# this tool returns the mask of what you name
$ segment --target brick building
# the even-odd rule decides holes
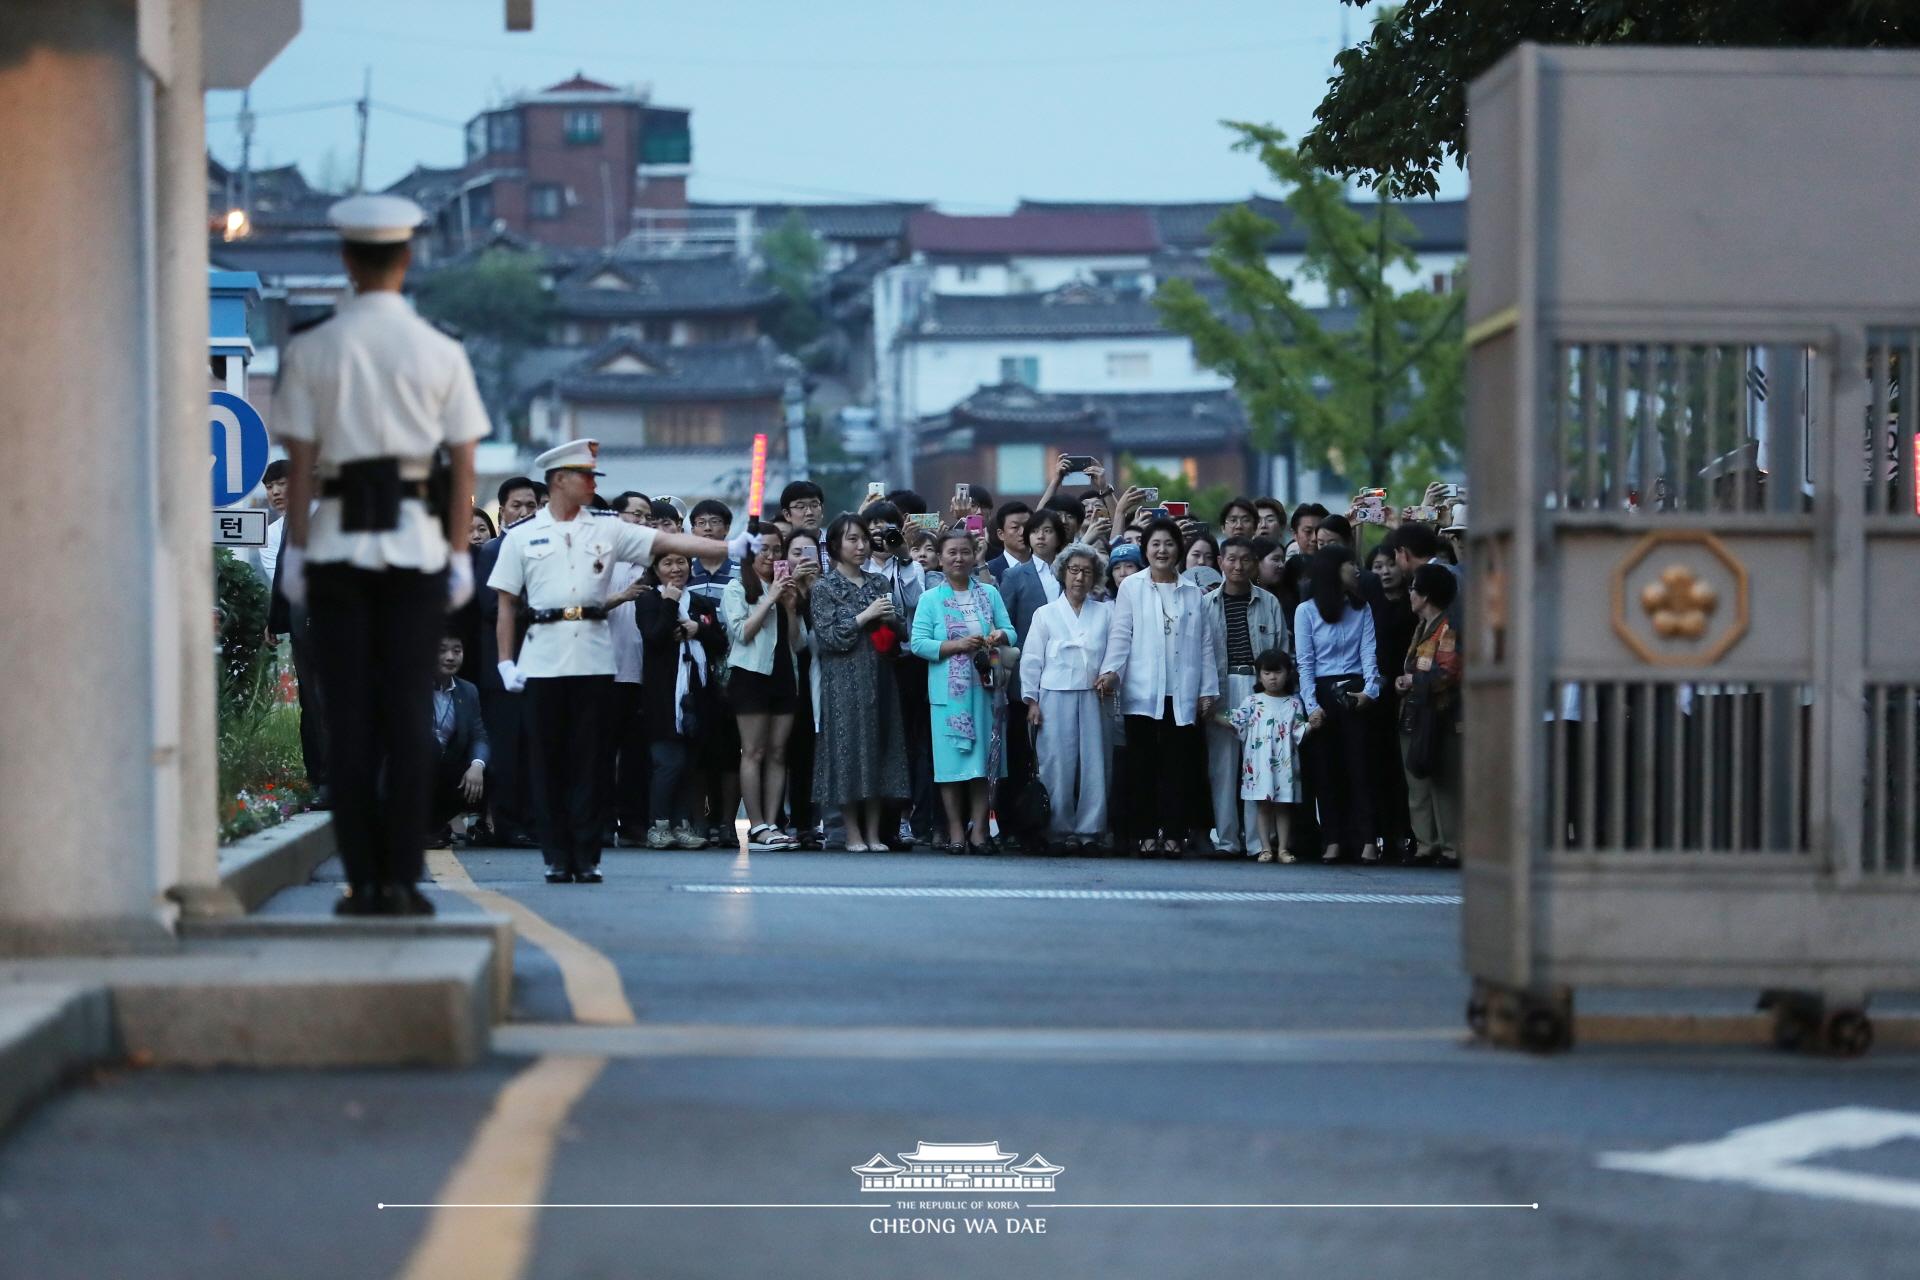
[[[441,229],[453,246],[464,247],[496,225],[542,245],[612,249],[635,227],[637,210],[684,211],[691,160],[690,110],[653,104],[644,89],[620,88],[580,75],[475,115],[467,125],[465,178],[458,195],[443,208]]]

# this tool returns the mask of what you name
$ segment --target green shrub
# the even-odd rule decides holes
[[[243,695],[221,704],[218,737],[218,819],[222,841],[232,840],[277,823],[307,808],[311,795],[306,778],[299,731],[299,707],[280,700],[280,672],[271,650],[262,650],[265,655]]]
[[[254,568],[224,548],[215,548],[216,604],[219,614],[218,688],[222,721],[255,691],[268,655],[265,639],[271,593]]]

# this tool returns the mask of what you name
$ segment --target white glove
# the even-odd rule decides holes
[[[527,681],[527,677],[512,660],[501,660],[497,665],[502,682],[507,691],[516,693],[524,691]]]
[[[473,597],[474,591],[473,571],[470,550],[450,551],[448,587],[449,592],[448,611],[458,610]]]
[[[304,572],[304,548],[289,544],[282,547],[280,555],[280,586],[281,594],[293,608],[304,610],[307,602],[306,582]]]

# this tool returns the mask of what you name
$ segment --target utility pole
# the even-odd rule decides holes
[[[241,137],[240,190],[240,205],[248,225],[251,224],[253,212],[252,197],[251,146],[256,118],[250,108],[250,89],[244,89],[238,120]]]
[[[363,84],[363,94],[356,104],[358,120],[358,150],[354,194],[363,193],[365,189],[365,169],[369,114],[370,110],[371,70],[370,66],[365,69]]]

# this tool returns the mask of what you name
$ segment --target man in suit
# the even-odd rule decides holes
[[[1025,532],[1032,515],[1032,509],[1024,502],[1011,501],[1001,504],[992,514],[991,531],[1000,546],[1000,551],[985,563],[996,584],[1004,584],[1013,569],[1026,563],[1030,557]]]
[[[434,733],[437,752],[429,809],[429,829],[438,833],[429,840],[429,847],[447,847],[451,842],[450,821],[456,814],[475,809],[483,800],[490,747],[476,686],[457,676],[464,660],[464,641],[451,632],[440,640],[434,689]]]
[[[1031,515],[1024,528],[1028,559],[1011,567],[999,588],[1017,637],[1027,636],[1035,611],[1059,596],[1061,589],[1052,564],[1067,539],[1061,512],[1045,506]],[[1027,707],[1020,687],[1017,666],[1011,673],[1008,691],[1008,716],[1006,743],[1008,772],[995,807],[1002,814],[1016,812],[1016,799],[1026,787],[1033,768],[1034,750],[1027,729]]]
[[[506,846],[537,848],[538,800],[532,785],[524,695],[504,689],[498,672],[497,625],[499,598],[497,591],[476,592],[477,641],[480,652],[475,674],[482,713],[493,757],[488,797],[493,819],[493,839]],[[537,512],[545,487],[523,475],[504,480],[497,491],[501,534],[472,552],[477,582],[484,583],[496,565],[506,530]]]

